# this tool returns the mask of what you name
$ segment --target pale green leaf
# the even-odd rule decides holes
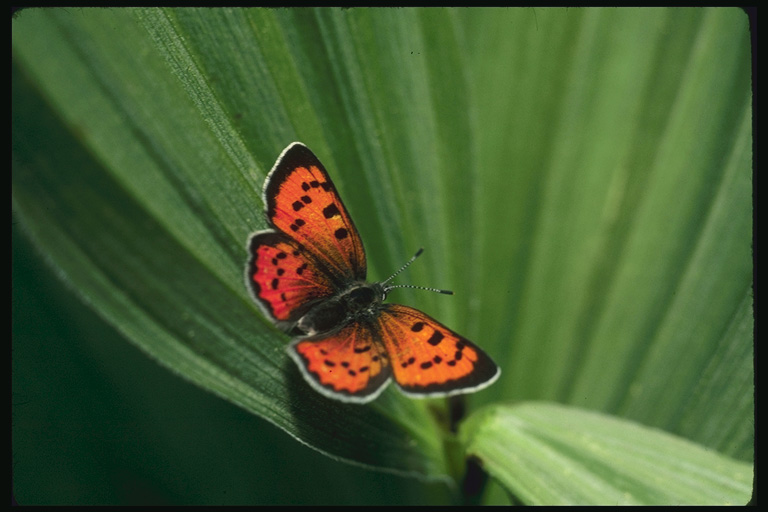
[[[463,425],[461,435],[469,454],[479,458],[490,475],[496,479],[520,502],[533,505],[701,505],[747,504],[751,497],[753,473],[751,464],[737,461],[665,432],[602,414],[559,405],[532,402],[513,405],[490,406],[478,412]]]

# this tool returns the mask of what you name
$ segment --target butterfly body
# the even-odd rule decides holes
[[[500,371],[490,358],[471,342],[415,308],[384,302],[389,288],[380,283],[368,283],[365,251],[361,239],[326,170],[314,154],[302,143],[293,143],[284,150],[267,177],[264,188],[266,216],[271,228],[252,235],[248,245],[249,259],[246,269],[246,283],[253,297],[264,313],[280,328],[296,337],[287,349],[308,383],[324,396],[347,402],[364,403],[376,398],[393,378],[403,392],[414,397],[443,396],[480,390],[495,381]]]
[[[350,322],[363,321],[376,315],[382,303],[384,296],[384,287],[378,283],[356,282],[340,293],[316,305],[300,318],[296,326],[300,334],[311,336],[331,331]]]

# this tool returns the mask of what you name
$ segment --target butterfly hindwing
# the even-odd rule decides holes
[[[475,391],[490,385],[498,377],[500,370],[488,355],[471,342],[417,309],[397,304],[384,304],[377,319],[379,335],[391,359],[393,375],[396,383],[407,394],[421,397],[450,395]]]
[[[288,351],[300,368],[306,380],[318,391],[328,397],[347,402],[365,403],[377,397],[389,381],[391,376],[390,362],[385,348],[377,338],[375,326],[367,322],[351,322],[335,332],[294,341]]]
[[[364,280],[366,276],[366,258],[362,242],[352,220],[342,202],[336,189],[322,164],[308,148],[300,143],[293,143],[281,154],[267,178],[264,189],[264,197],[267,219],[275,229],[284,233],[313,255],[317,262],[341,285],[352,280]]]

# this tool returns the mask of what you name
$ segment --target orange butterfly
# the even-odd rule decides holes
[[[266,179],[263,192],[267,220],[272,228],[252,235],[248,244],[249,256],[246,272],[246,282],[252,295],[265,314],[284,330],[298,337],[289,345],[289,353],[310,385],[325,396],[346,402],[365,403],[377,398],[392,378],[405,394],[415,397],[434,397],[473,392],[488,386],[498,378],[500,370],[491,359],[474,344],[420,311],[407,306],[383,303],[387,293],[395,286],[366,282],[366,256],[359,234],[326,170],[314,154],[303,144],[295,142],[282,152]]]

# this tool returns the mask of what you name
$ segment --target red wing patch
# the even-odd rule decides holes
[[[276,321],[293,324],[318,300],[332,296],[335,290],[328,275],[318,270],[311,257],[287,237],[279,233],[269,231],[258,233],[251,238],[249,250],[251,257],[248,267],[247,280],[253,295],[265,311]]]

